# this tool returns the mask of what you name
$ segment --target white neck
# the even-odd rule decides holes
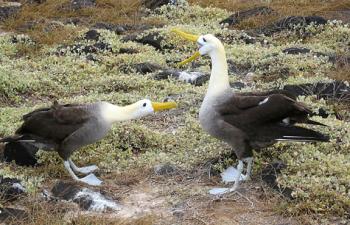
[[[222,48],[217,49],[213,51],[209,54],[211,58],[212,66],[212,67],[207,94],[209,96],[214,96],[219,94],[230,88],[227,63],[225,51],[222,46]]]
[[[138,116],[135,112],[136,106],[137,105],[133,104],[125,106],[119,106],[104,102],[104,103],[101,109],[102,112],[101,113],[105,120],[111,123],[122,121],[125,121],[133,119],[139,118],[139,114]]]

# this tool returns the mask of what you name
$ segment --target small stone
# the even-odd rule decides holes
[[[80,191],[80,187],[76,184],[71,182],[67,182],[59,181],[54,186],[51,191],[54,197],[60,198],[65,200],[69,200],[73,199],[76,194]]]
[[[162,67],[158,65],[150,63],[146,63],[148,62],[145,63],[135,64],[134,68],[137,70],[135,71],[143,74],[151,73],[156,71],[162,69]]]
[[[94,7],[96,4],[96,0],[71,0],[71,1],[70,5],[71,9],[76,10],[83,9],[81,8]]]
[[[0,223],[9,224],[11,223],[9,222],[22,221],[28,217],[28,213],[25,211],[20,209],[12,208],[0,208]],[[10,224],[14,224],[16,223],[12,223]]]
[[[155,174],[160,175],[170,175],[175,173],[176,171],[176,167],[170,164],[159,164],[161,165],[156,165],[154,168],[154,170]]]
[[[21,3],[17,2],[0,2],[0,21],[2,21],[10,17],[15,15],[20,9],[22,5]]]
[[[305,95],[303,96],[313,95],[317,95],[318,98],[332,99],[336,99],[340,101],[349,101],[350,99],[350,88],[347,84],[342,81],[334,81],[332,82],[320,82],[312,84],[313,83],[308,83],[296,85],[285,85],[283,89],[291,93],[296,96]]]
[[[100,33],[98,31],[93,29],[94,30],[89,30],[89,31],[85,33],[85,35],[84,39],[89,40],[91,40],[98,41],[100,37]]]
[[[126,36],[123,38],[122,39],[124,42],[131,41],[137,42],[145,45],[149,45],[154,47],[154,48],[158,50],[171,49],[173,48],[173,46],[168,44],[162,45],[162,43],[164,39],[158,32],[153,32],[151,33],[150,33],[141,37],[139,37],[136,35],[130,35]]]
[[[277,32],[279,32],[285,30],[291,30],[298,26],[298,29],[304,28],[309,25],[313,24],[318,25],[323,25],[327,23],[327,20],[322,17],[318,16],[305,16],[307,17],[299,16],[289,16],[278,21],[260,28],[256,29],[256,33],[261,33],[267,35],[271,35]]]
[[[304,54],[309,53],[312,51],[309,49],[305,48],[291,47],[293,48],[288,48],[283,50],[282,52],[288,54],[294,54],[292,55],[300,54]]]
[[[220,24],[222,24],[235,25],[248,18],[260,15],[267,15],[272,13],[273,11],[272,9],[268,7],[262,6],[263,7],[258,7],[251,9],[243,11],[240,11],[231,15],[227,18],[221,21]]]
[[[136,54],[140,52],[136,49],[128,48],[120,48],[119,51],[120,54]]]
[[[117,34],[122,34],[126,32],[126,30],[124,26],[116,24],[103,23],[99,22],[101,23],[96,23],[93,27],[97,29],[105,29],[116,33]]]
[[[175,0],[143,0],[143,5],[147,8],[153,10],[160,7],[164,5],[172,4],[174,5],[178,2]]]
[[[12,201],[16,200],[22,196],[24,196],[26,192],[26,190],[22,185],[20,180],[13,178],[11,178],[0,176],[0,191],[1,197],[7,201]]]
[[[234,89],[239,90],[245,87],[247,85],[245,83],[241,82],[232,82],[234,83],[230,83],[230,86]]]
[[[94,54],[88,54],[87,56],[86,54],[86,59],[90,61],[97,62],[99,61]]]
[[[277,176],[282,172],[280,171],[284,169],[288,166],[282,162],[280,161],[276,161],[268,165],[262,170],[261,175],[262,180],[269,186],[273,189],[276,190],[281,193],[286,197],[290,199],[294,198],[292,196],[292,194],[293,190],[287,187],[281,187],[277,182]]]

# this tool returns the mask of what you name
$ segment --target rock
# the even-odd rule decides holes
[[[104,51],[112,52],[113,53],[112,47],[108,44],[103,42],[96,42],[95,44],[87,45],[85,46],[81,44],[70,45],[66,46],[59,47],[56,53],[58,55],[65,55],[65,54],[68,50],[69,52],[79,54],[79,55],[83,53],[86,54],[96,53]]]
[[[299,26],[298,30],[299,29],[305,28],[307,26],[311,24],[319,25],[323,25],[327,23],[327,20],[322,17],[318,16],[308,16],[304,17],[300,16],[290,16],[268,25],[261,28],[256,29],[256,33],[261,33],[267,35],[271,35],[277,32],[279,32],[285,30],[293,30],[295,26]]]
[[[124,26],[112,24],[106,23],[96,23],[93,27],[97,29],[104,29],[114,32],[119,35],[125,33],[126,30]]]
[[[146,63],[142,63],[131,65],[125,65],[120,68],[124,73],[131,73],[136,72],[141,74],[145,74],[155,72],[159,70],[163,70],[164,68],[159,65],[150,63],[148,62],[144,62]]]
[[[242,89],[242,88],[246,87],[246,84],[242,82],[232,82],[234,83],[230,83],[230,85],[233,89],[238,90]]]
[[[162,69],[162,67],[158,65],[146,62],[146,63],[135,64],[134,69],[135,67],[136,72],[143,74],[151,73]]]
[[[154,167],[154,171],[156,175],[170,175],[175,173],[177,169],[174,165],[168,164],[160,164],[162,165],[157,165]]]
[[[136,54],[140,52],[136,49],[128,48],[120,48],[119,51],[120,54]]]
[[[311,51],[310,49],[304,48],[293,47],[285,49],[282,52],[286,54],[292,54],[294,55],[299,54],[303,54],[310,53]]]
[[[13,208],[0,208],[0,223],[9,224],[17,224],[15,223],[10,223],[13,222],[18,221],[22,221],[28,217],[28,215],[24,210]]]
[[[331,63],[338,64],[336,65],[342,67],[350,65],[350,56],[336,55],[332,55],[334,56],[329,56],[329,60]]]
[[[157,80],[159,80],[171,78],[175,78],[181,81],[192,84],[196,86],[202,86],[205,82],[209,80],[209,74],[205,74],[200,72],[190,72],[178,70],[170,69],[166,69],[166,70],[159,72],[161,73],[156,74],[154,78]]]
[[[17,2],[0,2],[0,21],[2,21],[10,17],[15,15],[20,9],[22,5],[21,3]]]
[[[18,28],[18,31],[23,32],[25,32],[32,29],[37,25],[40,23],[36,21],[27,21],[29,22],[25,22],[22,26],[21,24]]]
[[[272,9],[268,7],[262,6],[263,7],[258,7],[251,9],[237,12],[231,15],[227,18],[221,21],[220,24],[222,24],[235,25],[248,18],[260,15],[267,15],[272,13],[273,11]]]
[[[22,166],[33,166],[37,165],[37,162],[36,153],[39,149],[27,143],[24,143],[14,142],[12,143],[8,143],[5,145],[4,154],[4,158],[6,162],[16,161],[15,162],[16,164]]]
[[[158,32],[153,32],[141,37],[139,37],[136,35],[129,35],[123,38],[122,40],[126,42],[127,41],[132,41],[137,42],[143,44],[152,46],[158,50],[171,49],[174,47],[168,44],[163,45],[161,44],[164,39]]]
[[[319,57],[324,57],[328,56],[329,58],[329,61],[332,61],[332,56],[329,56],[327,54],[319,52],[314,52],[311,50],[307,48],[299,47],[293,47],[289,48],[282,50],[283,53],[288,54],[294,54],[292,55],[303,54],[312,53],[314,56]]]
[[[45,0],[26,0],[25,2],[28,4],[41,4],[47,1]]]
[[[268,165],[262,170],[261,175],[262,180],[263,180],[268,186],[284,195],[286,197],[290,199],[292,199],[292,192],[293,190],[287,187],[280,187],[277,182],[277,175],[280,174],[282,169],[286,168],[286,166],[283,162],[279,161],[277,161]]]
[[[89,7],[94,7],[96,4],[96,0],[71,0],[70,4],[70,8],[74,10],[77,10]]]
[[[74,197],[79,191],[81,187],[74,183],[64,182],[60,181],[55,184],[51,191],[54,197],[62,199],[67,200],[67,201],[73,199]]]
[[[121,205],[118,204],[114,201],[97,191],[92,190],[88,188],[82,187],[75,183],[58,181],[52,189],[52,193],[54,197],[68,201],[71,201],[77,203],[81,209],[90,211],[94,211],[101,212],[109,210],[113,210],[113,211],[121,209]]]
[[[0,176],[0,193],[2,200],[11,201],[17,200],[19,198],[25,195],[26,191],[26,190],[22,185],[20,180],[13,178],[11,178]]]
[[[77,17],[72,17],[74,18],[67,18],[64,23],[66,24],[70,24],[77,25],[81,23],[83,21],[81,19]]]
[[[170,4],[175,5],[177,2],[177,0],[143,0],[143,5],[147,8],[153,10],[160,7],[164,5]]]
[[[317,95],[318,98],[331,99],[336,99],[340,101],[349,101],[350,99],[350,87],[345,83],[341,81],[335,81],[333,82],[325,83],[321,82],[313,84],[311,83],[302,84],[298,85],[285,85],[283,89],[289,92],[290,92],[296,96],[305,95],[303,96],[313,95]]]
[[[100,34],[98,31],[93,29],[94,30],[89,30],[89,31],[85,33],[84,39],[89,40],[98,41],[101,35]]]
[[[319,108],[317,115],[323,117],[321,118],[326,118],[330,115],[329,114],[325,109],[321,108]]]
[[[233,60],[229,59],[227,61],[228,65],[228,68],[229,74],[237,74],[239,73],[239,69],[237,68],[236,64]]]
[[[87,56],[86,54],[86,59],[90,61],[97,62],[101,61],[95,56],[97,55],[93,54],[88,54]]]
[[[241,40],[246,44],[255,44],[257,42],[256,38],[252,37],[248,35],[241,35],[239,38],[239,40]]]

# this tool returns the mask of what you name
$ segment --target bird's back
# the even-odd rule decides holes
[[[68,136],[81,127],[84,123],[91,116],[84,105],[62,105],[54,104],[51,108],[42,108],[34,111],[23,116],[24,121],[20,128],[16,132],[16,134],[22,134],[31,135],[39,137],[43,139],[51,140],[57,143],[63,140]]]

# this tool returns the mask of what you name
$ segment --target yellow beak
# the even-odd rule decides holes
[[[173,32],[186,39],[190,41],[197,42],[198,38],[200,37],[199,35],[195,35],[187,33],[178,29],[172,29],[172,33]],[[190,57],[186,59],[179,63],[178,62],[178,66],[181,66],[188,63],[193,61],[199,57],[200,55],[201,54],[197,51]]]
[[[195,35],[187,33],[178,29],[175,29],[175,28],[171,30],[173,32],[186,39],[190,41],[197,42],[197,41],[200,36],[199,35]]]
[[[158,111],[170,109],[178,107],[176,106],[178,105],[174,102],[162,102],[164,103],[158,102],[152,102],[152,106],[155,112]]]

